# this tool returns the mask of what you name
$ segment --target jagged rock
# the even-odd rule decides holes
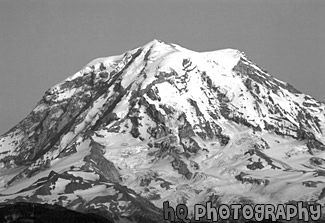
[[[178,171],[178,173],[184,176],[188,179],[191,179],[192,175],[193,177],[193,173],[191,173],[187,167],[186,163],[183,163],[185,162],[181,160],[176,158],[176,159],[173,160],[172,163],[173,168]]]
[[[105,177],[108,181],[113,182],[121,182],[121,177],[118,171],[112,162],[106,159],[103,155],[103,146],[93,141],[92,140],[90,154],[84,158],[85,163],[84,169],[89,169],[94,171],[100,175]]]
[[[265,179],[262,179],[254,178],[243,172],[242,171],[239,175],[235,176],[235,178],[243,183],[248,183],[252,184],[263,185],[267,186],[269,184],[269,180]]]

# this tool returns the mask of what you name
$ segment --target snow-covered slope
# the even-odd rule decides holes
[[[146,45],[127,52],[122,55],[96,59],[75,74],[48,90],[30,114],[17,125],[0,138],[0,202],[25,201],[56,204],[82,212],[100,212],[104,217],[117,222],[127,222],[131,219],[140,222],[162,222],[162,203],[167,200],[174,206],[182,202],[191,207],[195,204],[211,200],[215,203],[286,203],[296,201],[320,202],[324,206],[325,144],[324,130],[325,126],[325,104],[297,90],[290,85],[273,77],[255,64],[243,53],[237,50],[229,49],[201,53],[188,50],[179,46],[155,40]]]

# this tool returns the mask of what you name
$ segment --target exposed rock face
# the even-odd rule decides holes
[[[313,200],[316,196],[319,202],[324,203],[323,188],[325,140],[323,132],[325,125],[325,104],[300,92],[288,84],[278,80],[257,66],[239,51],[229,49],[203,53],[187,50],[176,45],[153,41],[144,46],[117,56],[95,60],[74,75],[48,90],[28,116],[0,138],[0,176],[1,202],[8,203],[22,201],[57,204],[69,209],[87,213],[99,211],[100,215],[112,221],[163,222],[161,209],[163,201],[168,200],[172,206],[185,202],[190,208],[196,203],[202,203],[214,196],[218,196],[218,202],[230,203],[248,201],[255,203],[283,203],[293,200]]]

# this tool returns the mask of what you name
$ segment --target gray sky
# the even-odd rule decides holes
[[[325,76],[321,66],[325,61],[325,1],[321,0],[175,0],[68,0],[64,1],[54,0],[0,0],[0,133],[3,133],[16,124],[29,113],[47,89],[76,72],[94,58],[119,54],[142,45],[154,39],[159,39],[165,42],[171,42],[196,51],[207,51],[225,48],[235,48],[245,52],[252,60],[278,78],[290,83],[300,90],[320,100],[325,101]]]

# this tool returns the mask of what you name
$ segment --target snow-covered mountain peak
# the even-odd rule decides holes
[[[95,208],[100,209],[104,216],[123,219],[127,216],[133,219],[150,219],[149,222],[162,222],[161,209],[163,201],[168,200],[171,204],[186,203],[192,208],[194,204],[211,200],[215,203],[251,202],[284,203],[294,200],[319,201],[324,204],[323,185],[325,156],[324,135],[325,121],[324,104],[298,91],[290,85],[275,78],[259,67],[238,50],[228,49],[206,52],[195,52],[176,45],[154,40],[147,44],[119,55],[96,59],[76,73],[48,90],[30,114],[16,126],[0,137],[0,201],[9,202],[20,200],[58,204],[75,210],[89,212]]]

